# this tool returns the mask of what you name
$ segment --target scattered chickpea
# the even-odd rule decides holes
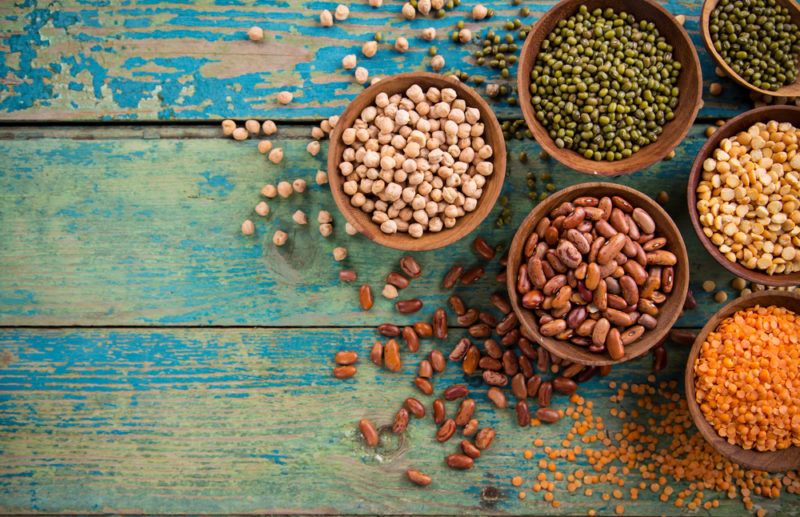
[[[418,12],[424,16],[426,16],[430,13],[432,6],[432,0],[417,0],[416,8]]]
[[[320,151],[321,146],[320,142],[316,140],[312,140],[312,141],[308,143],[306,148],[307,152],[313,156],[316,156]]]
[[[714,296],[714,300],[718,303],[722,303],[726,301],[728,297],[727,293],[724,291],[718,291]]]
[[[256,42],[261,42],[264,38],[264,33],[263,29],[257,26],[253,26],[247,31],[247,35],[250,40]]]
[[[272,184],[268,184],[261,188],[261,195],[271,199],[276,197],[278,194],[277,188]]]
[[[311,137],[315,139],[319,140],[325,137],[325,133],[320,127],[314,126],[311,130]]]
[[[416,16],[416,10],[413,5],[407,2],[402,7],[401,12],[404,18],[408,20],[414,20]]]
[[[294,191],[298,193],[302,193],[306,190],[307,186],[307,184],[306,180],[300,178],[296,179],[292,182],[292,187]]]
[[[335,19],[339,21],[344,21],[349,17],[350,11],[347,6],[343,4],[339,4],[335,9],[334,14]]]
[[[317,221],[318,223],[323,224],[327,223],[331,223],[333,219],[332,218],[331,213],[325,210],[321,210],[318,212]]]
[[[321,170],[318,170],[315,177],[315,180],[318,185],[323,185],[328,183],[328,176],[326,172]]]
[[[484,5],[480,4],[476,4],[473,8],[471,13],[474,20],[482,20],[486,17],[488,13],[488,9]]]
[[[409,46],[408,42],[406,38],[401,36],[396,39],[394,46],[395,50],[402,53],[406,52],[408,50]]]
[[[306,225],[307,223],[307,217],[305,213],[301,210],[298,210],[293,213],[292,218],[295,223],[301,225]]]
[[[373,85],[379,82],[382,78],[378,76],[375,76],[370,79],[370,85]]]
[[[262,126],[262,130],[264,134],[268,136],[273,134],[277,131],[277,127],[274,121],[270,120],[267,120],[263,122]]]
[[[324,223],[326,224],[320,224],[319,226],[319,230],[320,234],[324,237],[327,237],[331,235],[333,230],[333,226],[328,223]]]
[[[471,30],[467,28],[464,28],[459,31],[458,36],[458,40],[462,43],[466,43],[470,42],[472,38],[472,34]]]
[[[336,261],[340,261],[344,260],[347,256],[348,255],[347,250],[346,248],[342,247],[335,247],[333,250],[333,256]]]
[[[686,19],[685,15],[681,14],[675,16],[675,20],[679,25],[684,26]]]
[[[291,92],[287,91],[282,91],[277,94],[277,101],[281,104],[285,105],[290,103],[293,99],[293,95]]]
[[[269,153],[268,158],[272,163],[277,164],[281,162],[284,156],[282,148],[273,148]]]
[[[235,121],[228,119],[222,121],[221,125],[222,131],[224,136],[231,136],[235,129],[236,129],[236,125]]]
[[[390,299],[396,299],[399,295],[397,288],[393,285],[387,283],[382,290],[382,294],[385,298]]]
[[[426,41],[432,41],[436,39],[436,35],[437,35],[436,29],[432,27],[430,27],[422,29],[421,34],[421,38]]]
[[[269,152],[272,148],[273,145],[271,141],[267,140],[261,140],[258,144],[258,150],[261,154],[265,154]]]
[[[255,120],[250,119],[245,122],[245,127],[248,132],[252,135],[258,135],[261,128],[259,122]]]
[[[349,70],[355,68],[357,63],[357,57],[353,54],[347,54],[342,60],[342,68]]]
[[[345,231],[348,235],[353,236],[357,234],[358,230],[348,222],[345,226]]]
[[[442,69],[445,65],[445,60],[443,56],[437,54],[431,58],[430,64],[433,71],[438,71]]]
[[[284,231],[279,230],[274,233],[273,238],[273,243],[277,246],[282,246],[287,242],[288,236]]]
[[[267,203],[263,201],[260,201],[255,207],[255,212],[260,216],[265,217],[269,214],[270,210],[270,209]]]
[[[355,71],[355,78],[356,82],[360,84],[364,84],[368,80],[369,74],[368,69],[358,66]]]
[[[325,9],[320,14],[320,22],[323,27],[331,27],[333,24],[333,16],[329,10]]]
[[[232,135],[233,139],[239,141],[243,141],[248,139],[249,134],[246,128],[242,127],[238,127],[232,131]]]
[[[370,58],[374,56],[377,52],[378,47],[376,42],[373,40],[369,40],[364,43],[362,47],[362,53],[365,57]]]
[[[251,220],[247,219],[242,223],[241,227],[241,231],[243,235],[248,235],[246,236],[253,235],[255,232],[255,228],[254,224]]]
[[[382,6],[383,4],[383,0],[369,0],[368,2],[370,6],[374,8],[378,8]]]
[[[707,280],[702,283],[702,289],[706,292],[713,292],[716,287],[716,283],[711,280]]]
[[[710,84],[709,89],[709,93],[713,96],[719,96],[722,92],[722,85],[719,83],[715,82]]]
[[[291,195],[293,191],[292,187],[290,183],[286,181],[280,181],[277,186],[277,191],[281,198],[287,198]]]

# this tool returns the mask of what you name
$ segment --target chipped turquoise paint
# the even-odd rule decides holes
[[[457,67],[473,75],[493,76],[491,70],[474,66],[467,57],[478,47],[457,45],[448,38],[455,21],[466,17],[476,0],[468,0],[444,19],[417,19],[409,22],[399,17],[399,6],[391,3],[376,11],[364,3],[353,3],[349,20],[326,29],[318,25],[317,14],[323,8],[334,9],[335,2],[277,2],[213,1],[200,6],[155,3],[113,6],[108,2],[88,3],[71,0],[51,6],[38,1],[25,4],[14,24],[19,30],[9,31],[0,43],[8,47],[10,55],[18,56],[17,63],[0,62],[0,75],[13,79],[0,85],[0,117],[99,120],[204,120],[226,117],[247,117],[308,120],[336,114],[360,89],[339,64],[346,52],[359,54],[360,45],[377,30],[383,31],[387,42],[375,58],[363,62],[373,76],[428,68],[427,47],[431,44],[417,37],[420,29],[431,25],[439,30],[439,38],[435,43],[450,67]],[[675,14],[688,15],[687,27],[701,55],[706,84],[718,80],[711,61],[700,43],[697,24],[701,1],[670,1],[663,4]],[[709,99],[700,117],[728,117],[751,103],[742,89],[724,79],[724,96]],[[497,27],[518,16],[516,7],[495,4],[496,17],[474,27]],[[246,29],[253,24],[265,28],[269,41],[260,45],[243,41]],[[274,102],[274,93],[286,88],[298,95],[297,102],[285,107]],[[401,34],[409,37],[412,50],[402,56],[388,47]],[[534,22],[554,1],[527,2],[533,13],[525,22]],[[505,118],[520,117],[519,108],[497,103],[498,114]],[[61,83],[83,84],[63,90],[54,87]],[[233,45],[236,54],[221,55]],[[262,68],[242,62],[265,63]],[[112,36],[100,36],[111,28]]]

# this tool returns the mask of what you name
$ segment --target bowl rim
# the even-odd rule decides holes
[[[595,181],[576,184],[557,191],[532,209],[517,229],[509,249],[508,262],[506,268],[506,285],[508,297],[514,312],[518,318],[522,334],[558,357],[589,366],[605,366],[619,364],[640,357],[663,342],[669,331],[680,316],[688,290],[690,273],[688,254],[684,241],[679,229],[667,211],[650,197],[634,188],[607,181]],[[537,325],[533,325],[529,320],[529,310],[522,308],[516,290],[516,275],[522,263],[521,254],[530,231],[523,233],[523,229],[530,224],[532,232],[536,222],[563,201],[562,197],[573,199],[582,195],[591,195],[591,191],[601,187],[629,197],[642,204],[636,204],[649,212],[656,211],[667,221],[678,240],[670,244],[672,249],[678,259],[676,276],[673,291],[665,303],[678,304],[677,310],[673,310],[670,319],[659,318],[656,328],[646,331],[645,335],[651,342],[632,352],[626,349],[625,355],[620,360],[614,360],[606,353],[592,355],[597,357],[586,359],[574,353],[578,346],[541,335]]]
[[[795,470],[800,467],[800,446],[795,446],[776,451],[764,451],[748,450],[728,442],[722,438],[706,419],[699,407],[695,397],[695,384],[694,365],[702,346],[709,334],[715,330],[721,321],[740,310],[758,305],[774,305],[785,306],[772,302],[765,304],[758,303],[765,298],[777,298],[790,299],[800,303],[800,293],[775,290],[765,290],[751,293],[728,302],[710,318],[696,337],[688,356],[684,372],[684,388],[687,405],[695,426],[707,442],[719,453],[728,459],[747,468],[771,471]],[[776,462],[787,461],[787,451],[791,451],[794,457],[788,460],[795,462],[788,466],[781,464],[773,466]]]
[[[330,190],[337,208],[347,221],[363,235],[382,246],[405,251],[427,251],[444,247],[458,241],[476,230],[490,213],[501,193],[506,174],[507,159],[505,141],[502,134],[502,129],[496,115],[489,104],[474,89],[453,77],[427,72],[406,72],[385,77],[366,88],[350,101],[330,135],[327,162],[327,173]],[[489,138],[497,141],[492,143],[493,150],[492,161],[494,168],[492,175],[487,180],[487,185],[492,184],[492,189],[485,187],[475,210],[467,214],[452,228],[446,228],[439,232],[428,232],[421,238],[399,238],[395,235],[384,234],[365,214],[367,225],[363,224],[354,215],[355,211],[360,210],[351,206],[348,198],[339,187],[342,182],[338,169],[341,159],[337,151],[343,130],[351,123],[344,123],[349,119],[355,120],[360,111],[355,108],[361,102],[371,102],[379,92],[404,93],[406,88],[393,88],[392,85],[406,81],[424,81],[440,88],[452,88],[456,90],[459,97],[465,100],[469,107],[477,107],[481,113],[481,120],[485,126],[485,138],[488,144]],[[467,221],[462,220],[469,217]]]
[[[717,51],[713,44],[710,33],[710,18],[711,12],[715,9],[720,0],[704,0],[701,10],[699,24],[700,22],[700,33],[703,43],[716,65],[720,67],[733,81],[750,90],[764,95],[773,96],[785,96],[792,97],[800,95],[800,74],[799,72],[795,82],[784,86],[776,90],[768,90],[755,86],[746,80],[731,68],[723,58]],[[800,7],[794,5],[792,0],[785,1],[781,0],[775,0],[779,3],[789,8],[796,23],[800,19]],[[798,55],[798,66],[800,69],[800,55]]]
[[[760,121],[778,120],[773,114],[790,111],[795,113],[800,120],[800,106],[778,105],[772,105],[752,109],[739,114],[717,129],[706,141],[697,153],[691,168],[686,188],[687,206],[692,226],[701,244],[717,263],[731,273],[746,280],[760,284],[779,287],[800,284],[800,271],[787,274],[769,275],[763,272],[746,268],[740,264],[732,262],[726,258],[705,234],[699,220],[697,208],[696,188],[700,181],[703,161],[709,157],[723,139],[745,130],[754,123]],[[752,118],[751,122],[743,122]]]
[[[587,0],[561,0],[545,13],[534,25],[529,33],[523,46],[517,72],[517,86],[520,106],[527,126],[544,150],[562,164],[581,173],[602,177],[611,177],[629,174],[642,170],[660,161],[676,148],[684,139],[693,125],[702,103],[702,69],[697,51],[686,30],[674,17],[670,12],[653,0],[635,0],[672,25],[677,30],[680,43],[688,50],[691,57],[691,63],[682,63],[683,69],[692,68],[697,77],[689,92],[682,92],[681,97],[692,102],[693,107],[685,123],[679,126],[670,127],[670,131],[663,131],[659,137],[668,143],[661,155],[654,154],[645,160],[648,153],[647,149],[658,142],[653,142],[630,157],[609,162],[590,160],[572,150],[558,148],[546,129],[539,123],[533,111],[529,89],[530,73],[540,49],[537,48],[534,57],[532,49],[534,35],[543,29],[545,23],[556,17],[558,12],[566,6],[574,4],[575,9],[585,4]],[[664,126],[678,122],[677,118]],[[674,48],[677,42],[671,41]]]

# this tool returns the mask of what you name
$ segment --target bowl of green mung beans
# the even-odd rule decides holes
[[[533,26],[523,47],[518,69],[519,99],[527,125],[540,145],[558,161],[579,172],[603,176],[615,176],[635,172],[664,159],[681,141],[689,131],[701,104],[702,79],[698,55],[687,33],[671,14],[653,0],[561,0]]]
[[[794,0],[705,0],[701,14],[701,33],[705,46],[720,68],[737,83],[763,95],[786,97],[800,96],[800,4]]]

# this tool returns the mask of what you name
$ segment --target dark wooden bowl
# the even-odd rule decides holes
[[[776,120],[780,122],[790,122],[796,127],[800,127],[800,107],[795,106],[777,105],[757,108],[741,114],[731,119],[724,125],[716,130],[703,146],[697,154],[691,170],[687,186],[687,201],[690,218],[695,231],[701,243],[717,262],[730,272],[746,280],[760,284],[774,286],[790,286],[800,284],[800,271],[788,274],[770,275],[760,271],[748,269],[740,264],[729,261],[710,240],[703,232],[699,219],[697,207],[696,189],[702,177],[702,167],[704,160],[710,156],[724,138],[728,138],[746,130],[755,123]]]
[[[773,91],[754,86],[739,75],[728,65],[714,47],[711,37],[709,27],[711,13],[718,4],[720,0],[705,0],[701,13],[700,22],[702,40],[705,46],[717,65],[725,72],[725,74],[744,87],[764,95],[793,97],[800,96],[800,73],[794,83]],[[776,3],[788,8],[791,17],[795,24],[800,26],[800,4],[793,0],[776,0]],[[797,61],[800,63],[800,54]]]
[[[706,420],[696,400],[694,365],[702,346],[709,334],[715,330],[721,321],[739,310],[757,305],[766,306],[774,305],[786,308],[800,314],[800,293],[773,290],[752,293],[734,300],[718,311],[707,323],[697,337],[693,345],[688,358],[685,373],[685,389],[689,411],[698,430],[715,450],[730,460],[748,468],[769,471],[786,471],[800,468],[800,447],[794,446],[779,451],[761,452],[754,450],[747,450],[739,446],[728,443]]]
[[[471,88],[454,78],[426,72],[411,72],[387,77],[367,88],[352,101],[342,114],[330,137],[328,156],[328,178],[335,203],[348,222],[368,238],[381,245],[407,251],[420,251],[436,249],[454,243],[474,230],[491,211],[501,191],[506,171],[506,149],[501,127],[495,115],[485,100]],[[478,107],[482,121],[485,125],[484,139],[493,149],[494,172],[488,177],[476,209],[459,218],[455,226],[437,233],[427,232],[420,238],[415,238],[405,233],[386,234],[373,222],[368,214],[350,204],[350,199],[343,191],[343,178],[338,168],[345,145],[342,141],[342,132],[353,124],[365,107],[372,105],[377,94],[383,92],[388,94],[403,93],[415,83],[424,89],[433,86],[440,88],[453,88],[469,107]]]
[[[517,77],[519,100],[527,125],[540,145],[552,156],[564,165],[583,173],[609,177],[635,172],[662,160],[679,144],[689,131],[702,103],[702,77],[698,55],[687,33],[669,12],[652,0],[563,0],[552,8],[535,24],[522,48]],[[634,15],[637,20],[647,20],[654,23],[662,36],[673,46],[673,55],[682,66],[678,85],[680,89],[679,103],[675,112],[675,118],[666,124],[657,140],[625,159],[614,161],[597,161],[589,159],[574,151],[557,147],[546,128],[537,120],[531,100],[530,88],[531,80],[530,75],[542,43],[559,21],[574,15],[582,4],[589,9],[611,7],[618,11],[623,10]]]
[[[525,335],[531,337],[552,354],[575,363],[597,366],[618,364],[639,357],[655,346],[667,333],[681,314],[688,289],[689,279],[688,254],[680,231],[665,210],[650,197],[632,188],[605,182],[591,182],[575,185],[558,191],[536,206],[522,223],[516,232],[510,248],[507,266],[507,287],[509,298]],[[516,290],[516,281],[525,242],[541,218],[562,203],[583,196],[601,197],[621,195],[633,204],[646,210],[656,223],[659,234],[667,239],[670,244],[665,248],[677,256],[674,287],[667,300],[661,305],[656,328],[648,331],[639,339],[625,348],[625,355],[620,360],[613,360],[607,353],[597,354],[577,345],[541,335],[536,318],[530,310],[522,307],[520,297]]]

